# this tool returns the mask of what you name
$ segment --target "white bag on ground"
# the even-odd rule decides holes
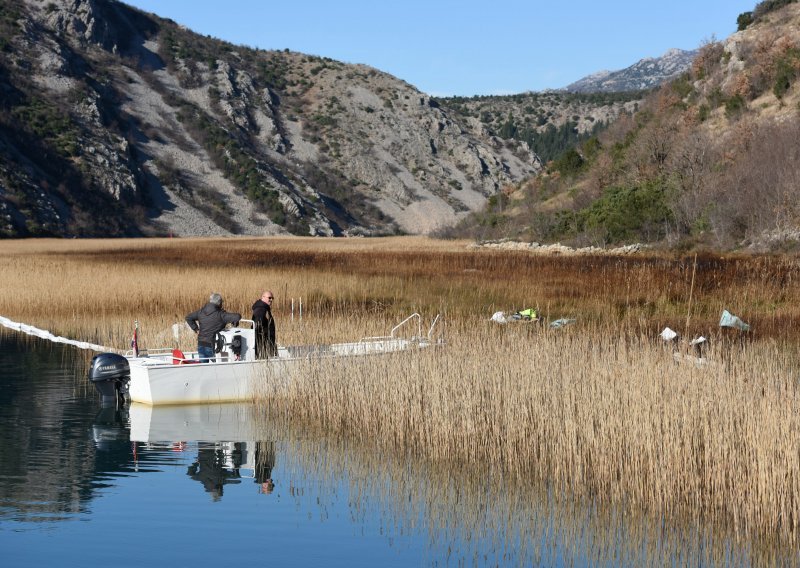
[[[499,311],[494,313],[492,317],[491,316],[490,321],[493,321],[497,323],[504,324],[508,323],[508,321],[505,315],[505,312],[501,311]]]

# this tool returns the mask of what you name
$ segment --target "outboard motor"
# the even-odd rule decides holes
[[[227,355],[226,361],[247,361],[255,359],[254,347],[255,343],[255,331],[251,328],[246,328],[234,327],[230,329],[221,331],[218,335],[219,351]]]
[[[231,350],[236,360],[241,360],[241,354],[243,345],[242,338],[240,334],[235,334],[231,341]]]
[[[89,378],[101,395],[101,405],[106,406],[121,406],[125,401],[128,394],[130,379],[130,367],[126,357],[113,353],[103,353],[95,356],[92,360],[89,372]]]

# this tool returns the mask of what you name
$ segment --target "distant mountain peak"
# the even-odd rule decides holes
[[[698,50],[687,51],[672,47],[659,57],[645,58],[624,69],[616,71],[609,71],[605,70],[593,73],[563,88],[567,92],[589,93],[596,92],[617,92],[650,89],[688,70]]]

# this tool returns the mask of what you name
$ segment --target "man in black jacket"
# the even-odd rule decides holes
[[[206,363],[210,359],[215,357],[214,348],[214,342],[216,334],[224,329],[229,322],[236,326],[241,318],[241,314],[226,312],[222,307],[223,300],[219,293],[212,293],[207,304],[200,309],[187,315],[185,319],[190,328],[198,334],[198,354],[202,363]]]
[[[276,332],[274,319],[271,312],[271,304],[274,298],[272,291],[267,290],[262,293],[261,298],[253,304],[252,309],[256,340],[256,358],[267,358],[277,356]]]

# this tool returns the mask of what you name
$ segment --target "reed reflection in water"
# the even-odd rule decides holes
[[[262,410],[263,435],[284,438],[278,451],[285,477],[304,480],[304,484],[291,486],[292,494],[316,494],[323,510],[338,499],[334,489],[346,483],[353,519],[363,522],[378,506],[382,533],[391,539],[414,534],[426,535],[430,557],[446,558],[455,565],[532,566],[588,565],[593,566],[785,566],[797,562],[796,552],[769,542],[744,543],[722,528],[688,519],[669,522],[618,507],[611,507],[533,482],[520,482],[489,466],[451,467],[433,464],[412,454],[400,455],[349,438],[334,437],[312,425],[299,426],[296,421]],[[306,477],[301,472],[317,472],[316,476]]]

